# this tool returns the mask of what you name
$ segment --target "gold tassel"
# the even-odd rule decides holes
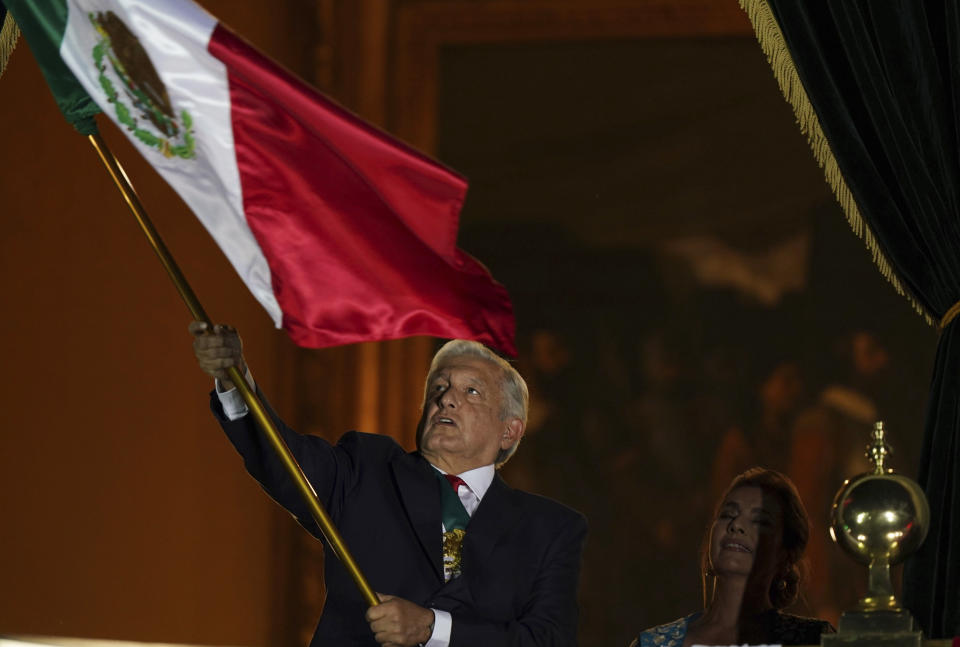
[[[823,132],[816,113],[805,91],[779,27],[767,0],[739,0],[741,7],[747,14],[753,26],[758,41],[770,64],[782,93],[793,108],[801,132],[805,135],[819,165],[824,171],[826,179],[845,214],[848,222],[854,233],[864,241],[881,273],[892,285],[897,292],[908,299],[916,311],[931,325],[936,325],[934,317],[922,307],[913,295],[907,292],[880,248],[873,233],[863,220],[852,194],[843,177],[828,141]]]
[[[7,11],[2,25],[0,25],[0,75],[1,77],[7,65],[10,56],[17,42],[19,34],[19,30],[11,14]]]
[[[939,324],[939,330],[942,332],[960,313],[960,301],[959,301],[953,305],[942,318]]]

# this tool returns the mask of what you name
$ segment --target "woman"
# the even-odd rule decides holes
[[[800,579],[799,565],[809,537],[809,521],[795,487],[789,479],[779,472],[762,468],[753,468],[736,477],[720,501],[702,553],[705,610],[645,631],[632,643],[631,647],[686,647],[690,645],[776,644],[787,645],[819,645],[821,633],[833,633],[833,627],[828,622],[786,614],[781,611],[797,598]]]

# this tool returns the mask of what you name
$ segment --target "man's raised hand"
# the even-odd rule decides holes
[[[236,330],[232,326],[216,324],[211,328],[205,322],[193,321],[189,326],[189,331],[194,336],[193,347],[195,356],[200,367],[205,373],[219,380],[224,391],[231,390],[234,386],[227,373],[227,369],[232,366],[236,366],[242,375],[246,372],[246,367],[242,353],[242,342]]]

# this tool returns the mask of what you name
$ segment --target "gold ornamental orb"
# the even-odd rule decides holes
[[[833,503],[831,533],[835,541],[858,562],[867,565],[880,561],[894,566],[921,546],[929,527],[929,507],[921,489],[914,481],[888,471],[881,474],[864,474],[847,481],[838,493]]]
[[[890,573],[890,566],[898,563],[921,546],[929,528],[929,506],[922,490],[917,483],[886,468],[885,463],[893,449],[886,443],[882,420],[874,424],[871,444],[867,446],[867,455],[874,464],[874,472],[862,474],[845,482],[836,495],[831,511],[832,521],[830,532],[834,541],[857,561],[869,566],[867,595],[857,604],[860,611],[900,611],[900,606],[894,594]]]

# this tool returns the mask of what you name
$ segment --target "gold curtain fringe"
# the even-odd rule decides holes
[[[7,12],[2,25],[0,25],[0,76],[2,76],[19,36],[19,30],[11,14]]]
[[[739,0],[740,5],[752,23],[757,39],[771,67],[783,95],[792,107],[801,131],[806,137],[816,160],[824,172],[826,179],[845,214],[849,225],[856,235],[864,240],[878,269],[899,294],[907,298],[917,313],[924,317],[928,325],[935,325],[935,319],[911,294],[907,292],[880,248],[873,233],[864,221],[850,190],[843,177],[828,141],[823,132],[817,116],[802,84],[775,17],[766,0]]]

